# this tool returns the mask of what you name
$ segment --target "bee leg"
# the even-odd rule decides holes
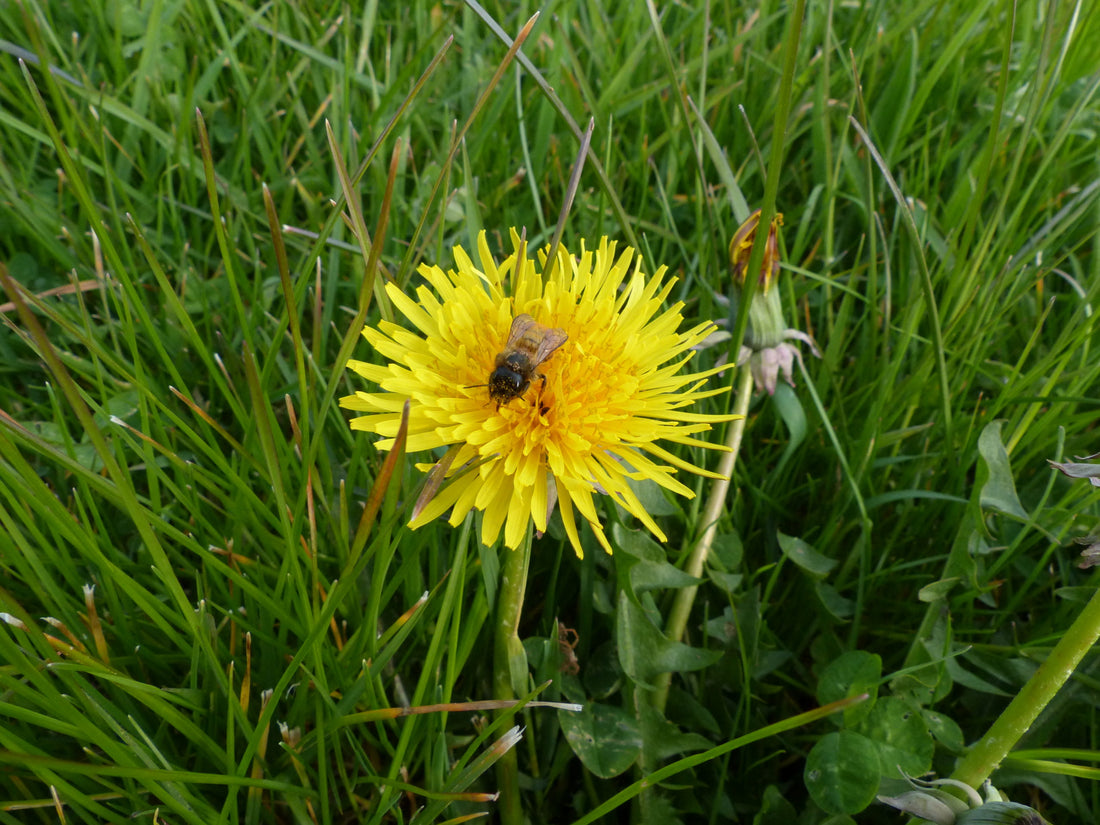
[[[550,408],[542,403],[542,396],[545,389],[546,379],[545,374],[539,373],[537,377],[541,379],[541,384],[537,398],[537,402],[540,416],[544,417],[549,412]]]

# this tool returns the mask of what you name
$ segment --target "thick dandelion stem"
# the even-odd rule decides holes
[[[703,573],[704,564],[716,537],[718,523],[723,513],[730,486],[730,482],[740,449],[746,421],[745,417],[753,391],[753,380],[749,365],[745,364],[741,369],[739,384],[734,402],[734,413],[742,417],[730,424],[726,442],[727,452],[723,453],[718,470],[722,477],[714,481],[703,515],[704,529],[692,552],[684,569],[690,575],[697,578]],[[666,627],[666,636],[675,642],[682,640],[698,589],[695,584],[678,590]],[[660,674],[652,703],[653,707],[663,711],[666,705],[672,674],[667,672]]]
[[[988,778],[1033,723],[1041,712],[1068,680],[1078,664],[1100,637],[1100,590],[1090,600],[1082,612],[1053,648],[1049,655],[986,733],[967,753],[958,764],[951,778],[964,782],[973,787],[977,787]]]
[[[502,549],[502,567],[497,606],[497,623],[494,650],[494,691],[496,699],[513,699],[525,692],[527,673],[526,655],[519,637],[519,625],[523,607],[533,536],[529,525],[526,537],[520,547],[515,550]],[[513,747],[495,763],[500,794],[499,806],[500,820],[504,825],[523,825],[524,821],[520,797],[518,755]],[[510,709],[500,713],[513,713]]]

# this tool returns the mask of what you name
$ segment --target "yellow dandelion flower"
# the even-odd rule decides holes
[[[419,270],[428,285],[417,287],[414,298],[388,283],[389,298],[417,331],[384,321],[362,333],[386,365],[351,360],[348,367],[380,387],[381,392],[357,392],[340,400],[342,406],[365,414],[351,420],[351,427],[381,435],[379,449],[392,449],[406,399],[411,401],[406,450],[413,452],[456,447],[446,473],[449,482],[411,521],[413,529],[451,510],[449,522],[457,526],[473,508],[483,513],[482,541],[491,546],[503,532],[506,546],[518,547],[530,522],[543,533],[557,497],[566,533],[579,556],[582,552],[574,508],[588,521],[603,548],[612,551],[598,518],[594,493],[606,494],[664,541],[665,537],[627,481],[647,479],[688,498],[694,493],[674,477],[676,468],[716,478],[659,445],[657,441],[722,449],[694,437],[716,424],[739,416],[692,413],[685,408],[726,388],[706,389],[703,381],[717,370],[683,373],[697,346],[715,327],[708,321],[681,332],[681,304],[662,308],[675,279],[664,280],[664,266],[647,279],[629,247],[618,254],[616,244],[603,237],[595,251],[583,247],[577,259],[560,246],[556,265],[545,279],[513,229],[514,253],[498,265],[493,259],[483,231],[478,239],[480,269],[461,247],[455,247],[456,270],[424,265]],[[530,364],[498,361],[519,316],[528,352],[549,335],[550,341]],[[511,378],[511,389],[498,382]]]

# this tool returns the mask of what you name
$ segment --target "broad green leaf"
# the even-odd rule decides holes
[[[755,666],[752,670],[752,676],[754,680],[763,680],[770,674],[780,669],[791,660],[791,652],[784,650],[761,650],[757,657]]]
[[[797,810],[776,786],[770,784],[764,791],[761,807],[753,819],[753,825],[787,825],[797,820]]]
[[[713,707],[707,707],[704,703],[708,697],[704,694],[698,697],[687,690],[680,689],[673,685],[670,691],[670,698],[667,706],[674,708],[677,720],[690,728],[703,730],[716,736],[722,734],[723,728],[712,713]]]
[[[693,751],[705,750],[715,744],[699,734],[681,731],[676,725],[669,721],[654,708],[649,705],[643,705],[641,715],[641,730],[645,749],[652,764],[670,757]]]
[[[853,814],[863,810],[873,801],[879,783],[880,769],[878,750],[873,742],[858,733],[845,730],[826,734],[815,744],[808,755],[804,772],[804,779],[811,798],[829,814]]]
[[[983,461],[979,468],[980,503],[983,509],[989,509],[1027,521],[1028,515],[1018,499],[1007,452],[1001,438],[1001,421],[992,421],[984,428],[978,440],[978,448]]]
[[[1087,603],[1095,594],[1097,588],[1090,586],[1072,586],[1057,588],[1054,592],[1057,597],[1067,601],[1081,603]]]
[[[639,480],[627,477],[626,481],[631,490],[641,503],[647,513],[653,516],[674,516],[681,512],[678,506],[668,499],[659,484],[650,479]]]
[[[630,559],[644,562],[657,563],[666,561],[667,557],[666,551],[647,533],[637,530],[630,530],[617,523],[611,529],[612,538],[617,555],[625,553]]]
[[[726,606],[720,615],[715,616],[703,624],[703,628],[709,638],[717,640],[723,647],[731,645],[737,636],[737,625],[732,607]]]
[[[623,673],[617,658],[614,643],[606,642],[595,649],[588,661],[582,663],[582,670],[584,686],[591,696],[598,698],[606,698],[619,691],[623,678]]]
[[[743,577],[741,571],[743,556],[743,546],[739,535],[735,532],[717,536],[708,558],[706,572],[711,581],[726,593],[735,593],[740,587]]]
[[[479,542],[478,549],[478,554],[481,565],[481,579],[490,607],[495,606],[497,593],[497,585],[499,581],[501,564],[497,549],[487,547]],[[512,552],[506,549],[502,552]]]
[[[574,752],[589,771],[602,778],[607,779],[618,775],[629,769],[641,752],[642,738],[637,720],[630,714],[620,708],[603,704],[589,702],[580,713],[559,711],[558,718],[567,741]]]
[[[980,589],[976,563],[973,557],[983,554],[988,546],[982,532],[983,528],[980,523],[980,515],[968,508],[959,525],[942,578],[947,579],[956,578],[966,582],[976,589]]]
[[[919,710],[910,703],[896,697],[884,697],[877,702],[866,720],[860,724],[858,731],[874,742],[879,751],[881,768],[886,776],[897,777],[899,768],[910,776],[918,776],[929,770],[934,749],[933,739]]]
[[[814,583],[814,590],[821,604],[832,617],[838,621],[847,621],[854,613],[855,605],[853,601],[843,596],[830,584],[818,581]]]
[[[917,643],[910,648],[910,653],[906,660],[906,672],[891,680],[890,687],[894,694],[910,697],[919,705],[930,705],[942,699],[951,691],[953,683],[944,661],[953,652],[953,634],[950,613],[946,611],[939,611],[930,626],[922,630]]]
[[[957,576],[936,581],[921,588],[918,593],[918,599],[922,602],[929,603],[942,600],[952,590],[959,584],[960,579]]]
[[[936,741],[953,753],[961,753],[966,744],[964,735],[959,725],[952,719],[939,712],[926,709],[922,709],[921,714],[930,733]]]
[[[882,676],[882,664],[880,656],[864,651],[857,650],[844,653],[826,666],[819,677],[816,694],[819,704],[826,704],[846,698],[863,694],[869,694],[869,700],[846,710],[844,714],[844,725],[853,726],[868,716],[875,705],[878,689]]]
[[[780,382],[776,387],[775,393],[772,397],[772,402],[787,428],[788,432],[788,439],[783,452],[772,471],[773,477],[778,477],[786,462],[797,452],[805,438],[808,429],[806,415],[800,398],[793,388],[784,382]]]
[[[620,593],[617,617],[617,636],[619,659],[625,673],[638,684],[652,687],[654,678],[660,673],[693,671],[707,667],[721,658],[721,652],[700,649],[668,640],[653,623],[645,612],[625,593]]]
[[[711,569],[707,571],[708,578],[714,585],[727,594],[732,594],[737,592],[744,578],[742,574],[725,573]]]
[[[724,571],[737,571],[741,568],[743,557],[743,545],[740,535],[736,532],[719,534],[715,539],[709,558],[709,563],[715,566],[721,566]]]
[[[665,550],[646,533],[626,529],[617,524],[612,529],[612,535],[617,551],[615,558],[619,571],[626,570],[630,587],[634,595],[660,589],[684,587],[697,584],[703,580],[691,576],[668,562]]]
[[[817,552],[807,543],[799,538],[778,532],[777,537],[780,548],[784,555],[803,570],[818,578],[824,578],[837,564],[836,560],[827,557]]]
[[[692,576],[668,563],[653,564],[649,563],[640,563],[631,570],[630,580],[635,594],[656,590],[681,588],[699,584],[704,580]]]

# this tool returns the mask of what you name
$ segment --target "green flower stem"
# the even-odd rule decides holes
[[[1057,643],[1049,655],[979,742],[975,744],[958,764],[951,777],[976,788],[989,777],[1070,677],[1079,662],[1100,637],[1100,590],[1098,590],[1078,617]]]
[[[530,524],[526,536],[520,547],[515,550],[502,548],[503,561],[497,603],[497,623],[494,650],[494,691],[496,700],[514,699],[526,692],[527,670],[526,655],[519,636],[519,626],[524,600],[533,536]],[[514,748],[507,751],[496,763],[497,776],[500,793],[499,807],[500,821],[505,825],[523,825],[524,821],[520,797],[518,757]],[[501,714],[512,714],[514,710],[501,710]]]
[[[714,481],[703,515],[704,531],[694,548],[684,569],[690,575],[697,578],[701,576],[705,561],[716,538],[718,522],[723,511],[744,431],[746,419],[741,418],[730,423],[726,444],[728,452],[723,453],[718,471],[723,477]],[[676,642],[682,639],[698,589],[697,584],[678,590],[667,623],[666,636]],[[733,413],[746,416],[753,391],[753,379],[748,363],[741,368]],[[663,712],[666,705],[672,674],[668,672],[659,675],[652,705]]]

